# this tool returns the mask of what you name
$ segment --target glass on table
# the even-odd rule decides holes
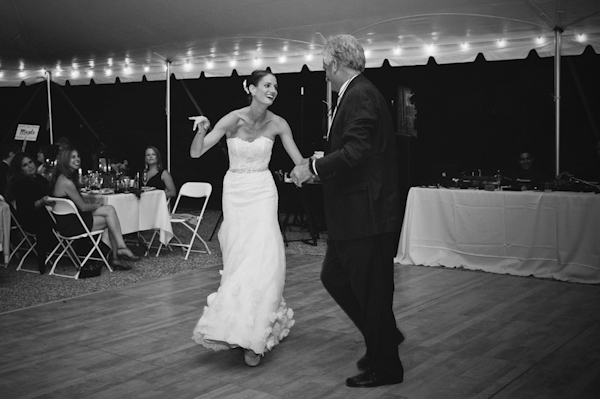
[[[124,192],[127,193],[129,192],[130,184],[130,177],[126,176],[123,176],[123,184]]]

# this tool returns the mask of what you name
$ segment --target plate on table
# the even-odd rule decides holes
[[[100,194],[104,195],[113,194],[114,194],[114,190],[111,188],[103,188],[99,190],[98,190]]]
[[[143,192],[155,190],[157,188],[148,186],[143,186],[141,189]]]

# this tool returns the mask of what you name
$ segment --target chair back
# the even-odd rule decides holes
[[[64,198],[50,197],[49,200],[55,203],[50,207],[53,214],[59,215],[78,214],[78,210],[73,202],[69,199]]]
[[[58,224],[54,215],[62,215],[75,214],[82,226],[85,232],[83,235],[88,235],[92,233],[88,228],[81,216],[75,204],[69,199],[65,198],[53,197],[49,197],[48,200],[53,202],[53,205],[46,205],[47,210],[50,215],[55,226]]]
[[[212,192],[212,184],[205,182],[185,182],[180,189],[177,199],[173,208],[173,212],[175,212],[182,196],[187,197],[195,198],[199,198],[206,197],[203,208],[204,209]]]

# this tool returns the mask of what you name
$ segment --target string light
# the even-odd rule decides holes
[[[83,62],[89,64],[88,68],[80,69],[78,63],[74,62],[66,71],[73,78],[78,78],[84,74],[89,78],[94,76],[95,60],[88,60]],[[250,61],[256,66],[261,65],[267,54],[261,54],[263,47],[263,43],[258,43],[256,50],[257,54],[254,58],[239,61],[246,63]],[[410,52],[418,49],[418,47],[406,47],[406,42],[404,49],[398,45],[387,49],[387,53],[397,58],[406,51]],[[292,57],[294,60],[303,58],[306,62],[313,61],[315,56],[314,52],[315,48],[311,45],[307,52],[301,56],[297,57]],[[237,44],[233,58],[228,61],[222,60],[223,62],[227,62],[230,68],[234,68],[238,65],[238,57],[240,57],[239,47]],[[513,45],[511,40],[501,38],[492,42],[495,43],[497,48],[505,48]],[[546,44],[550,38],[545,36],[538,36],[530,39],[534,42],[536,46],[542,46]],[[571,36],[573,40],[583,44],[588,40],[588,36],[584,33],[578,33]],[[130,57],[125,57],[125,65],[121,71],[125,74],[133,74],[133,67],[128,62]],[[107,67],[103,69],[106,76],[112,76],[113,58],[107,58]],[[456,47],[463,51],[469,51],[474,45],[466,41],[461,43],[456,43]],[[433,55],[438,51],[436,44],[432,43],[423,47],[428,54]],[[19,66],[20,69],[17,74],[21,78],[28,76],[28,72],[23,61]],[[289,62],[287,54],[277,56],[278,63],[283,64]],[[189,71],[194,68],[194,64],[188,59],[183,65],[184,70]],[[63,71],[59,63],[53,71],[54,76],[58,77],[62,75]],[[204,63],[205,69],[215,69],[215,62],[211,60]],[[44,68],[35,71],[35,76],[44,75],[51,72]],[[374,50],[365,50],[365,58],[372,58]],[[285,53],[289,48],[288,44],[284,43],[281,51]],[[142,67],[145,73],[150,72],[151,67],[146,65]],[[216,48],[210,48],[211,57],[215,57]],[[0,77],[6,77],[6,71],[1,71]],[[267,57],[271,62],[275,58]],[[168,69],[165,63],[164,70]],[[370,37],[366,41],[371,42]],[[483,41],[480,45],[486,45]],[[487,41],[487,46],[491,43]],[[190,50],[187,54],[191,54]]]

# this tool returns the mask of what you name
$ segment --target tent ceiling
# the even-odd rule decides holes
[[[249,74],[253,69],[269,67],[275,72],[299,72],[305,64],[310,70],[320,70],[323,38],[333,34],[350,33],[358,38],[367,52],[367,67],[380,67],[386,58],[392,66],[425,64],[431,56],[439,63],[471,62],[480,52],[488,60],[521,59],[534,49],[542,57],[554,55],[554,27],[563,27],[562,54],[580,55],[588,44],[600,53],[600,2],[596,0],[265,0],[99,0],[95,1],[67,0],[1,0],[0,7],[0,86],[15,86],[39,82],[45,79],[44,70],[50,70],[53,81],[62,84],[88,84],[92,79],[97,83],[114,83],[117,77],[122,81],[165,80],[165,61],[170,61],[172,72],[179,78],[198,78],[203,71],[206,76],[230,76],[234,69],[241,75]]]

